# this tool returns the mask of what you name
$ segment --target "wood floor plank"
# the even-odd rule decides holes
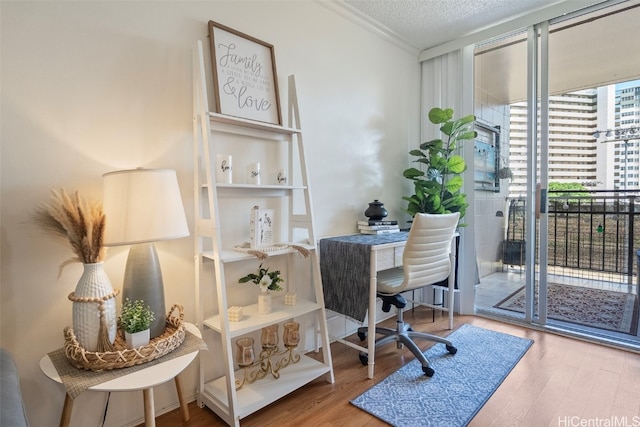
[[[531,425],[535,423],[538,425],[544,425],[551,424],[555,418],[554,415],[559,407],[564,396],[569,392],[568,385],[577,372],[577,368],[573,367],[569,367],[559,371],[555,368],[551,376],[543,388],[539,390],[538,396],[532,399],[534,400],[529,410],[522,420],[524,424]]]
[[[620,382],[615,394],[613,408],[613,414],[618,414],[629,417],[638,416],[636,425],[640,425],[640,391],[634,386],[640,383],[640,355],[623,352],[622,355],[623,359],[620,363],[621,367],[621,373]]]
[[[577,417],[581,419],[598,414],[602,417],[627,416],[627,421],[632,422],[634,417],[640,417],[640,355],[523,327],[473,316],[456,316],[456,327],[466,323],[534,340],[534,344],[472,421],[470,427],[509,426],[525,427],[558,426],[561,417]],[[323,380],[317,380],[271,405],[241,420],[242,427],[300,426],[341,427],[375,427],[388,425],[350,404],[350,400],[356,397],[413,359],[407,350],[399,351],[391,344],[376,352],[376,375],[374,380],[367,379],[367,368],[359,363],[357,350],[334,342],[332,349],[335,383],[329,384]],[[191,421],[183,423],[179,409],[158,417],[155,424],[159,427],[189,426],[194,427],[226,426],[209,408],[199,408],[193,401],[189,406]],[[434,324],[430,310],[417,308],[415,314],[407,313],[405,319],[417,330],[446,335],[450,332],[447,328],[447,318],[437,315]],[[425,350],[432,344],[421,343],[421,347]]]

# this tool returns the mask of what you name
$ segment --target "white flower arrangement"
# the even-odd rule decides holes
[[[238,283],[245,283],[250,281],[260,286],[261,292],[266,292],[269,290],[276,291],[280,291],[284,289],[278,284],[283,282],[283,280],[280,276],[280,270],[269,272],[269,268],[263,268],[262,264],[260,264],[257,274],[251,273],[239,279]]]

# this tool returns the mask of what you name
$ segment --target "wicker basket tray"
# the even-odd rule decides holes
[[[171,309],[167,315],[166,328],[163,334],[151,340],[148,345],[133,349],[127,349],[123,331],[119,327],[114,344],[115,350],[107,352],[95,352],[87,351],[81,347],[71,327],[67,326],[64,330],[65,342],[64,349],[65,355],[72,365],[78,368],[95,371],[109,370],[129,367],[151,361],[171,352],[183,343],[185,336],[185,329],[182,323],[184,318],[183,307],[176,304]]]

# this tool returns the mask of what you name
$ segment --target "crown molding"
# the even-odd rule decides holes
[[[400,48],[418,57],[420,53],[421,49],[410,42],[400,35],[384,25],[341,0],[313,0],[317,3],[333,11],[368,31],[395,45]]]

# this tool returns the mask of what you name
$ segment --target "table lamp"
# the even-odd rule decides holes
[[[164,169],[140,169],[110,172],[103,175],[103,207],[106,219],[105,232],[105,246],[131,245],[126,264],[123,284],[122,299],[142,300],[153,310],[155,317],[150,329],[150,338],[155,338],[164,333],[166,320],[165,300],[161,268],[153,242],[158,241],[186,237],[189,233],[175,171]]]

